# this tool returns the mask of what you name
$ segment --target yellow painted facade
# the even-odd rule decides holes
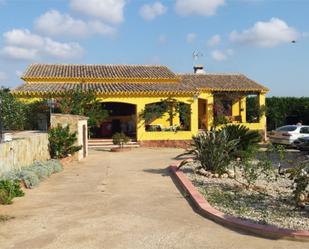
[[[118,96],[98,96],[98,100],[103,103],[108,102],[125,103],[135,105],[136,109],[135,118],[136,116],[136,138],[138,141],[157,140],[190,140],[192,136],[198,134],[199,130],[199,120],[203,119],[205,123],[204,125],[205,129],[209,130],[213,127],[214,113],[214,95],[210,92],[201,92],[198,96],[190,94],[187,96],[155,96],[151,95],[147,96],[134,95],[130,96],[122,95]],[[149,104],[159,102],[168,97],[170,97],[191,106],[191,116],[190,131],[145,131],[145,122],[141,119],[139,114],[144,110],[146,105]],[[266,119],[265,115],[262,116],[259,123],[246,123],[246,97],[242,97],[239,101],[234,102],[232,108],[232,116],[241,116],[241,121],[232,121],[232,123],[236,123],[244,125],[253,130],[266,131]],[[151,125],[161,125],[164,129],[169,127],[168,114],[152,122]],[[206,115],[206,116],[199,117],[199,108],[202,108],[198,103],[202,101],[205,105]],[[19,98],[25,102],[31,102],[40,100],[43,98],[33,97],[29,97],[27,98]],[[265,93],[259,93],[259,102],[260,106],[265,105]],[[173,122],[175,126],[179,126],[179,116],[175,116]]]

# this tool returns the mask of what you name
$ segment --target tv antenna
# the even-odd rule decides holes
[[[196,50],[194,52],[193,50],[192,56],[195,61],[196,61],[201,57],[204,55],[200,52]]]

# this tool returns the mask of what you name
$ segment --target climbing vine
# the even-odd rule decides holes
[[[159,118],[164,117],[162,116],[167,112],[168,116],[167,122],[168,121],[171,127],[174,125],[173,119],[179,114],[180,120],[182,124],[185,128],[189,128],[190,126],[191,106],[187,104],[180,102],[175,99],[171,98],[168,98],[166,99],[161,100],[161,102],[149,104],[145,106],[145,109],[140,113],[140,117],[145,121],[145,124],[149,124],[153,121]]]

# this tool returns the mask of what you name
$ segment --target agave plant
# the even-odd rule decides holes
[[[232,159],[230,154],[233,150],[238,144],[239,140],[237,139],[229,139],[225,130],[219,131],[212,131],[204,132],[198,135],[193,137],[192,149],[178,156],[189,155],[193,155],[193,160],[199,162],[202,168],[208,171],[215,173],[221,174],[225,173]],[[185,160],[180,166],[180,167],[187,163]]]
[[[223,127],[218,131],[225,131],[226,133],[227,139],[228,141],[232,141],[236,139],[238,140],[238,143],[233,150],[233,154],[237,157],[241,157],[244,153],[246,153],[250,152],[256,148],[258,144],[261,140],[261,136],[258,131],[251,130],[248,128],[242,125],[227,125]]]

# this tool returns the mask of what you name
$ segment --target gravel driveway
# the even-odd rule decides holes
[[[0,249],[12,248],[33,249],[37,248],[48,249],[54,249],[131,248],[137,249],[162,248],[253,249],[262,248],[275,249],[284,249],[291,248],[295,249],[306,248],[307,243],[279,240],[269,240],[243,234],[223,227],[202,217],[193,211],[185,198],[181,194],[165,170],[168,165],[181,150],[173,149],[140,149],[119,153],[113,153],[97,151],[91,151],[89,158],[82,162],[66,167],[63,172],[55,175],[41,184],[38,188],[26,191],[26,196],[15,200],[12,206],[0,206],[0,214],[12,215],[16,218],[0,224]]]

